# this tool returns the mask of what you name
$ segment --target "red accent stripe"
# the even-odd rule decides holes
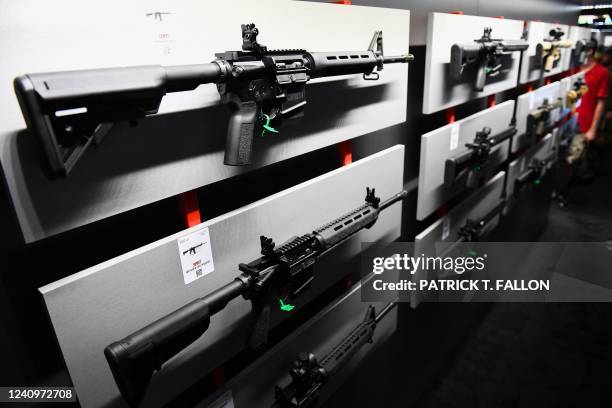
[[[460,15],[464,15],[464,12],[462,11],[451,11],[450,14]]]
[[[349,274],[345,276],[343,280],[344,287],[347,289],[351,288],[353,285],[352,275],[350,274]]]
[[[342,167],[352,163],[353,160],[352,155],[352,142],[351,140],[347,140],[338,144],[338,149],[341,163]]]
[[[448,211],[448,204],[446,203],[444,204],[436,210],[436,214],[438,218],[442,218]]]
[[[496,102],[495,95],[489,95],[488,100],[488,107],[491,108],[495,106],[496,104]]]
[[[224,369],[222,366],[217,368],[212,371],[212,381],[213,385],[216,389],[220,388],[224,385],[225,381],[225,376]]]
[[[192,190],[179,195],[179,206],[181,214],[185,224],[188,228],[197,225],[201,223],[201,217],[198,198],[196,190]]]
[[[454,123],[456,118],[455,109],[454,107],[450,107],[452,108],[448,108],[445,112],[445,115],[447,123]]]

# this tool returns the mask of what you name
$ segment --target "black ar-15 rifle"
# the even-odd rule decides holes
[[[329,352],[320,361],[311,353],[301,353],[295,361],[289,373],[292,379],[291,383],[283,387],[275,387],[275,397],[276,401],[271,408],[314,408],[317,404],[321,389],[328,380],[342,367],[367,343],[372,343],[376,325],[397,305],[396,301],[388,303],[378,315],[373,307],[369,305],[363,322],[358,325]]]
[[[545,175],[547,166],[555,159],[556,152],[552,151],[544,159],[533,158],[527,169],[516,178],[514,184],[514,189],[513,193],[515,197],[518,197],[525,186],[531,183],[539,185],[543,176]]]
[[[90,143],[99,143],[115,121],[138,118],[157,113],[163,96],[167,93],[193,90],[202,84],[216,83],[222,102],[229,105],[232,112],[228,128],[224,163],[228,165],[246,165],[250,163],[253,135],[259,132],[278,132],[271,126],[271,121],[299,114],[306,103],[305,86],[309,79],[352,74],[363,74],[364,79],[376,80],[385,64],[410,62],[413,55],[383,56],[382,31],[376,31],[367,50],[339,52],[310,52],[303,50],[269,50],[257,42],[258,29],[252,24],[242,25],[242,51],[229,51],[217,54],[213,62],[205,64],[163,67],[159,66],[144,66],[33,74],[24,75],[15,79],[14,86],[28,128],[41,140],[52,173],[68,174]]]
[[[484,228],[497,216],[498,216],[505,206],[505,200],[501,199],[496,206],[490,210],[487,214],[478,220],[474,220],[470,218],[467,219],[465,225],[460,228],[457,234],[458,238],[456,242],[479,242]]]
[[[549,122],[552,112],[557,109],[561,109],[563,106],[563,102],[561,98],[558,98],[554,103],[550,103],[548,99],[544,99],[540,106],[528,114],[527,119],[527,123],[526,134],[529,139],[534,140],[537,138],[543,137],[550,130],[552,126]]]
[[[502,212],[506,204],[506,199],[500,199],[498,203],[485,215],[479,219],[468,218],[463,226],[458,230],[456,240],[449,245],[444,247],[443,252],[438,256],[443,259],[453,253],[460,244],[468,242],[478,242],[480,241],[486,226],[498,216]]]
[[[162,365],[201,336],[208,328],[211,316],[224,309],[228,302],[240,296],[252,301],[252,329],[248,343],[251,348],[258,348],[266,342],[271,312],[271,303],[281,301],[281,310],[290,311],[294,307],[284,302],[297,296],[305,290],[314,277],[313,264],[323,255],[361,230],[372,227],[378,219],[379,213],[408,195],[404,190],[381,203],[374,190],[367,188],[365,204],[309,233],[292,239],[277,248],[271,239],[261,236],[262,256],[250,263],[238,265],[242,273],[231,282],[201,298],[197,299],[121,340],[106,347],[104,352],[115,380],[124,399],[133,406],[139,403],[155,371],[160,370]]]
[[[477,131],[474,141],[465,145],[469,149],[453,157],[447,159],[445,163],[444,184],[446,188],[450,188],[462,177],[467,173],[466,186],[473,187],[478,179],[477,174],[485,165],[490,158],[491,150],[496,146],[512,137],[517,132],[516,127],[512,126],[507,129],[491,137],[491,128],[485,126],[481,131]]]
[[[450,72],[452,78],[456,80],[460,79],[466,66],[473,63],[477,63],[478,65],[474,89],[479,92],[483,90],[487,77],[495,77],[501,72],[502,64],[501,58],[511,52],[522,51],[528,49],[528,43],[524,40],[513,40],[491,39],[492,29],[488,26],[480,39],[475,39],[473,44],[454,44],[451,48]]]
[[[596,48],[596,42],[591,39],[580,39],[575,42],[574,49],[572,50],[571,63],[572,67],[578,67],[586,63],[589,49]]]

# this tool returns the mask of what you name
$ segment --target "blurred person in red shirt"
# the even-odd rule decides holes
[[[582,96],[580,104],[577,109],[578,121],[578,133],[573,140],[567,158],[567,163],[572,164],[580,159],[584,159],[587,145],[596,138],[599,127],[600,121],[605,110],[606,100],[608,97],[608,80],[609,74],[608,69],[599,63],[595,55],[597,51],[598,45],[596,40],[591,40],[589,45],[587,62],[580,68],[585,77],[585,82],[588,88],[588,92]]]

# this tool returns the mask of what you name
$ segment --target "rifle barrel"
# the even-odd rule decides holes
[[[414,60],[414,56],[411,54],[406,54],[408,55],[388,56],[384,56],[383,59],[384,64],[395,63],[408,63]]]
[[[383,319],[387,314],[397,306],[398,301],[397,297],[396,299],[389,303],[377,314],[375,318],[375,322],[377,323]]]
[[[402,200],[407,197],[408,193],[406,190],[402,190],[402,191],[398,193],[392,197],[379,204],[379,210],[382,211],[384,210],[395,203]]]

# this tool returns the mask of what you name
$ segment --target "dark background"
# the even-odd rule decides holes
[[[173,197],[28,245],[23,243],[6,189],[3,184],[0,188],[0,221],[2,242],[0,256],[3,261],[0,273],[0,385],[25,385],[62,384],[69,381],[37,288],[184,229],[178,197]],[[573,305],[559,307],[571,311],[565,316],[554,305],[506,306],[497,314],[486,305],[426,305],[413,312],[405,304],[400,307],[400,329],[380,355],[372,356],[327,406],[360,406],[362,387],[369,387],[371,398],[377,398],[379,390],[390,392],[373,406],[389,406],[394,401],[404,407],[417,402],[423,406],[445,406],[435,395],[449,395],[457,401],[468,402],[447,391],[436,391],[445,384],[444,377],[472,364],[456,351],[468,349],[475,336],[489,337],[505,320],[503,312],[520,321],[527,315],[540,314],[545,321],[546,309],[561,315],[559,321],[581,319],[593,309],[573,309]],[[421,115],[425,56],[426,15],[431,11],[449,12],[459,10],[467,14],[576,24],[580,1],[558,0],[459,0],[406,1],[396,0],[375,1],[357,0],[353,4],[411,9],[411,51],[416,57],[409,69],[408,113],[405,123],[353,140],[353,159],[357,160],[399,143],[406,145],[404,179],[411,196],[404,206],[402,238],[409,241],[432,221],[432,217],[421,224],[415,220],[416,196],[421,135],[446,123],[444,111],[427,116]],[[337,168],[341,164],[337,146],[333,146],[201,188],[198,193],[202,217],[209,219]],[[529,227],[519,232],[511,221],[500,227],[500,237],[528,241],[545,234],[550,190],[537,197],[532,197],[513,217],[532,217]],[[456,107],[457,120],[488,107],[485,98]],[[508,337],[508,342],[527,343],[534,326],[517,324],[506,330],[528,333],[521,337]],[[525,86],[497,95],[497,103],[514,98],[525,91]],[[535,356],[549,346],[542,340],[523,352]],[[516,359],[515,350],[501,355],[502,362]],[[569,217],[564,213],[554,214],[556,225]],[[491,372],[500,376],[492,384],[503,382],[504,370]],[[610,239],[607,229],[601,239]],[[513,405],[483,404],[488,407]],[[390,378],[406,380],[395,383]],[[493,359],[498,353],[488,352]],[[481,369],[489,373],[490,366]]]

